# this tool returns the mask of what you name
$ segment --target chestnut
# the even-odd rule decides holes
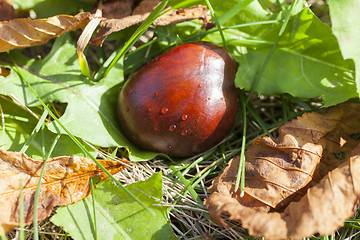
[[[231,130],[235,120],[239,106],[237,90],[234,85],[234,80],[237,68],[236,63],[228,52],[223,48],[208,42],[193,42],[177,46],[164,53],[141,68],[126,82],[120,92],[117,103],[117,113],[121,128],[126,137],[141,148],[166,154],[175,157],[189,157],[207,150],[221,141]]]

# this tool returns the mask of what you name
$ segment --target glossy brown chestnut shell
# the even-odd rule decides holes
[[[237,67],[235,62],[225,49],[221,47],[208,42],[192,42],[175,47],[156,58],[144,66],[127,81],[119,94],[117,106],[117,113],[121,128],[126,137],[143,149],[164,153],[176,157],[188,157],[205,151],[217,144],[228,134],[234,123],[239,106],[237,91],[234,85],[234,80]]]

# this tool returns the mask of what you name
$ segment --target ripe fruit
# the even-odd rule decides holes
[[[166,154],[177,157],[188,157],[205,151],[217,144],[226,136],[233,126],[238,109],[238,102],[237,91],[234,85],[234,80],[237,67],[235,62],[225,49],[208,42],[194,42],[175,47],[156,58],[143,67],[126,82],[119,95],[117,107],[117,112],[120,125],[126,137],[141,148]]]

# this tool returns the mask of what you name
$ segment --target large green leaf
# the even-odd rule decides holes
[[[357,96],[354,77],[354,67],[352,61],[345,61],[342,56],[339,48],[337,40],[331,31],[330,27],[322,23],[310,10],[306,8],[291,17],[287,27],[278,44],[278,46],[266,66],[265,72],[255,90],[258,94],[274,94],[289,93],[296,97],[314,98],[321,96],[326,106],[333,105],[345,101],[350,98]],[[258,74],[263,65],[273,43],[281,27],[281,23],[270,25],[261,25],[261,30],[257,25],[258,35],[252,35],[255,34],[252,27],[242,28],[239,30],[233,29],[225,31],[228,47],[234,49],[232,53],[236,58],[239,64],[236,80],[236,85],[240,88],[248,90],[251,89]],[[221,43],[219,36],[214,34],[207,37],[210,41]],[[245,50],[238,49],[241,45],[247,47]]]
[[[158,240],[175,239],[172,229],[169,223],[168,212],[168,208],[159,206],[159,202],[162,198],[162,178],[161,173],[155,173],[148,180],[135,183],[125,187],[136,195],[140,200],[152,210],[155,215],[146,210],[120,188],[112,184],[110,180],[103,181],[97,185],[94,191],[95,197],[95,209],[97,234],[99,240],[118,239],[125,239]],[[76,240],[85,239],[83,240],[94,239],[95,231],[94,215],[94,211],[91,197],[90,196],[75,204],[59,208],[56,214],[50,219],[53,223],[60,226]]]
[[[330,0],[326,2],[329,4],[330,14],[332,25],[332,29],[339,42],[340,47],[343,54],[346,59],[353,59],[355,63],[356,72],[356,76],[357,92],[360,96],[360,73],[359,75],[360,67],[360,15],[358,14],[358,10],[360,6],[360,0]]]
[[[13,59],[16,59],[16,63],[21,66],[20,70],[25,78],[32,86],[40,97],[46,102],[60,102],[67,103],[68,105],[64,114],[60,119],[64,126],[75,136],[82,138],[95,145],[106,147],[114,146],[127,147],[131,153],[130,158],[133,160],[141,160],[150,159],[157,154],[139,150],[134,146],[122,135],[117,122],[115,112],[117,96],[123,80],[123,68],[121,62],[114,68],[107,77],[95,84],[90,82],[85,78],[81,76],[75,47],[69,36],[65,35],[57,39],[49,55],[44,59],[35,61],[27,59],[15,50],[13,54]],[[36,106],[40,104],[23,80],[19,77],[14,70],[10,75],[0,82],[0,94],[9,95],[13,95],[28,106]],[[49,124],[49,128],[56,133],[55,122]],[[66,133],[60,126],[56,126],[62,133]]]
[[[27,140],[30,136],[38,121],[36,118],[27,111],[20,107],[10,101],[0,98],[0,104],[4,118],[4,124],[0,124],[0,148],[12,151],[20,151]],[[43,154],[46,154],[56,137],[56,135],[45,128],[43,131],[41,130],[37,133],[35,137],[31,142],[26,152],[31,158],[44,158]],[[66,135],[62,135],[56,145],[50,157],[74,155],[83,156],[85,155],[78,146]],[[34,113],[41,109],[33,109]],[[90,148],[87,149],[94,154]]]

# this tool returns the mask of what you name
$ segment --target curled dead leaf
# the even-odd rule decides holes
[[[162,0],[143,0],[131,13],[131,9],[134,1],[127,0],[119,4],[115,3],[104,4],[103,13],[104,19],[99,23],[100,28],[97,32],[95,37],[90,40],[90,43],[98,46],[102,44],[106,37],[111,33],[119,31],[128,27],[142,23],[157,6]],[[197,19],[203,20],[205,23],[210,18],[208,9],[205,6],[199,5],[184,9],[171,10],[162,15],[152,23],[155,26],[165,26],[182,22]]]
[[[99,8],[97,10],[93,16],[93,17],[84,29],[77,42],[77,52],[79,60],[79,62],[82,74],[90,78],[91,78],[90,68],[89,67],[86,58],[84,54],[84,51],[93,33],[101,20],[102,12]]]
[[[89,194],[90,179],[96,175],[103,179],[108,177],[91,159],[82,157],[74,156],[72,157],[58,157],[48,160],[46,165],[44,174],[41,180],[41,186],[38,207],[38,221],[43,220],[51,214],[53,207],[70,204],[78,201],[85,197]],[[0,150],[0,213],[0,224],[5,232],[19,226],[19,205],[20,189],[23,188],[24,213],[25,225],[33,223],[34,198],[40,174],[44,161],[32,159],[23,153]],[[124,163],[106,160],[99,161],[110,173],[115,174],[125,167]]]
[[[36,20],[22,18],[13,20],[0,22],[0,52],[8,51],[9,50],[19,48],[24,48],[44,44],[49,40],[65,33],[79,28],[83,28],[89,21],[91,14],[87,12],[83,12],[85,13],[80,13],[74,16],[66,15],[59,15],[55,16],[45,19],[34,19]]]
[[[205,201],[211,217],[220,224],[229,227],[227,219],[241,222],[244,228],[248,228],[251,235],[262,236],[269,239],[299,238],[308,237],[316,233],[325,234],[330,234],[343,225],[345,220],[353,215],[360,200],[360,140],[357,136],[360,132],[360,104],[343,104],[329,109],[323,114],[315,112],[305,114],[297,119],[280,126],[279,135],[276,139],[265,137],[255,142],[247,148],[244,197],[234,190],[235,183],[240,157],[238,156],[231,160],[222,174],[215,179],[209,190],[212,195]]]

